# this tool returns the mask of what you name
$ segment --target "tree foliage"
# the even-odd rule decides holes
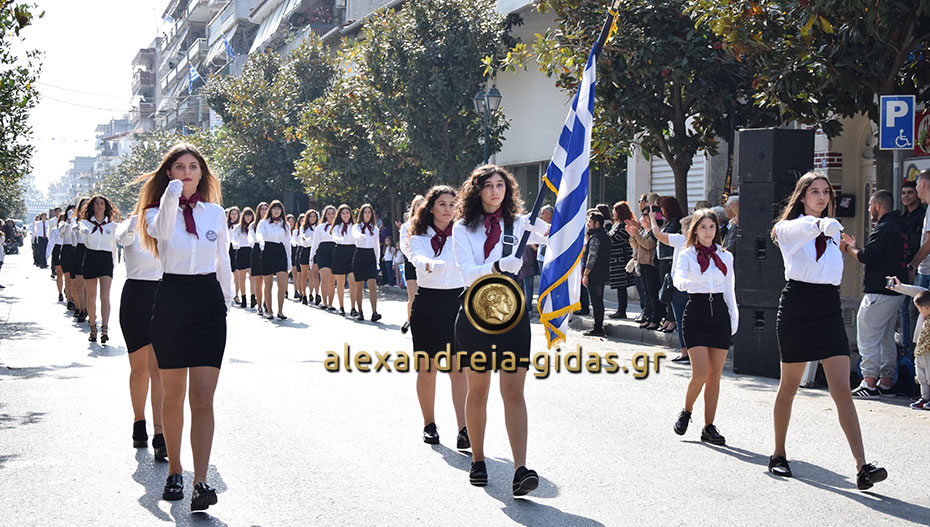
[[[29,111],[36,105],[39,95],[34,86],[40,71],[40,53],[35,50],[26,51],[23,57],[17,57],[12,48],[13,43],[24,41],[20,31],[33,23],[36,18],[41,18],[45,13],[34,14],[35,5],[31,3],[20,3],[10,0],[2,0],[0,4],[0,217],[21,216],[25,211],[21,183],[22,178],[31,171],[31,157],[35,148],[29,143],[32,130],[28,122]]]
[[[686,0],[671,0],[659,3],[646,0],[622,0],[616,17],[617,33],[605,45],[599,60],[592,151],[594,162],[608,165],[631,154],[637,145],[647,157],[660,155],[669,163],[675,175],[675,195],[683,207],[687,207],[687,173],[697,152],[715,153],[719,136],[727,136],[734,127],[750,125],[759,126],[773,122],[773,115],[751,107],[752,73],[729,53],[707,27],[685,12]],[[553,9],[559,27],[537,36],[534,50],[542,71],[558,78],[557,86],[573,92],[579,82],[588,53],[596,40],[607,14],[602,0],[542,0],[540,10]]]

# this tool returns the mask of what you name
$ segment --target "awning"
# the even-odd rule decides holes
[[[229,62],[229,56],[226,54],[225,45],[223,38],[218,38],[211,47],[206,57],[206,64],[213,64],[214,59],[220,57],[224,58],[226,62]],[[232,45],[234,35],[240,25],[236,22],[224,35],[225,39]]]
[[[272,37],[279,27],[286,8],[290,6],[292,0],[280,3],[269,16],[262,21],[255,38],[250,49],[249,54],[255,53],[256,51],[260,50],[263,44]]]

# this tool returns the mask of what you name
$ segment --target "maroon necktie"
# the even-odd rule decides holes
[[[433,224],[433,228],[436,234],[431,239],[431,245],[434,251],[434,257],[438,257],[441,253],[448,237],[452,235],[452,223],[451,221],[445,230],[441,230]]]
[[[343,222],[341,230],[341,235],[344,236],[345,236],[348,228],[348,224]]]
[[[104,223],[99,223],[92,219],[88,220],[94,225],[94,227],[92,231],[92,234],[98,231],[103,232],[102,225],[103,227]]]
[[[502,209],[500,208],[492,214],[485,216],[484,221],[485,233],[487,237],[484,244],[484,256],[486,260],[493,249],[500,239],[501,229],[499,222],[502,216]]]
[[[360,229],[363,234],[366,230],[366,228],[369,232],[369,234],[374,234],[373,225],[369,223],[366,223],[362,225],[361,229]]]
[[[726,277],[727,273],[727,268],[717,253],[715,244],[709,247],[699,244],[695,245],[697,252],[697,258],[702,274],[709,268],[711,258],[717,267]]]
[[[183,207],[183,213],[186,229],[187,232],[193,234],[199,238],[199,235],[197,235],[196,226],[193,215],[193,208],[197,202],[201,201],[201,196],[197,190],[190,198],[185,198],[181,197],[179,200],[179,206]]]
[[[816,258],[816,262],[820,259],[826,250],[827,246],[828,239],[825,234],[821,233],[815,240]]]

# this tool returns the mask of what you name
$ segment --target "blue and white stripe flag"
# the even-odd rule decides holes
[[[225,50],[230,60],[233,60],[236,56],[236,54],[234,50],[231,45],[223,34],[222,38],[225,48]]]
[[[193,64],[189,64],[189,93],[192,93],[193,89],[193,85],[196,80],[201,79],[201,77],[196,69]]]
[[[548,348],[565,338],[569,314],[580,309],[581,269],[580,261],[583,253],[588,203],[589,165],[596,79],[596,62],[601,46],[596,44],[589,55],[580,84],[545,176],[543,180],[551,190],[557,194],[541,276],[538,301],[540,316],[546,335]]]

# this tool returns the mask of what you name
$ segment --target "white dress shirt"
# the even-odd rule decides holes
[[[81,230],[80,225],[80,220],[76,218],[71,220],[71,227],[72,241],[74,246],[85,243],[85,238],[84,234]]]
[[[69,220],[65,222],[61,223],[58,229],[62,239],[62,245],[69,245],[74,246],[72,233],[71,230],[71,224]]]
[[[390,246],[385,248],[382,258],[383,261],[390,265],[394,265],[393,264],[397,251],[396,247]]]
[[[105,218],[102,226],[98,228],[88,220],[81,220],[80,227],[84,240],[85,245],[88,250],[103,251],[111,252],[115,258],[117,253],[116,240],[116,230],[117,224]]]
[[[55,246],[61,247],[62,240],[61,235],[57,227],[50,231],[49,241],[47,245],[46,254],[46,260],[50,260],[52,252]]]
[[[308,248],[312,247],[314,236],[315,236],[316,226],[308,226],[305,230],[303,227],[299,227],[297,240],[300,247]]]
[[[666,245],[673,247],[672,268],[674,269],[681,251],[686,246],[686,235],[679,233],[668,233],[669,243]],[[675,281],[674,272],[672,278],[673,285],[677,287],[677,283]]]
[[[157,239],[159,256],[164,273],[184,275],[203,275],[215,273],[224,295],[228,312],[233,296],[233,287],[232,274],[229,260],[225,210],[218,205],[211,203],[197,202],[193,209],[193,217],[196,224],[196,235],[187,232],[184,217],[179,205],[179,200],[183,186],[179,180],[173,180],[169,184],[160,200],[160,206],[146,210],[149,234]]]
[[[135,280],[152,281],[160,281],[162,274],[161,262],[149,251],[143,247],[141,238],[137,234],[138,216],[133,216],[118,225],[116,229],[116,241],[124,248],[123,257],[126,267],[126,278]]]
[[[320,245],[325,242],[330,242],[334,241],[329,231],[330,224],[324,222],[317,227],[314,231],[311,247],[311,262],[316,261],[316,253]]]
[[[245,232],[237,225],[232,228],[231,236],[233,247],[237,249],[251,247],[253,244],[248,227],[246,227]]]
[[[399,233],[397,247],[404,257],[406,257],[409,261],[409,251],[408,236],[410,224],[409,220],[403,223],[399,229]]]
[[[673,282],[677,288],[690,294],[700,294],[705,293],[722,294],[728,309],[731,325],[731,335],[736,333],[738,326],[738,308],[735,295],[735,275],[732,253],[723,250],[721,246],[717,245],[717,254],[724,264],[727,270],[726,275],[719,269],[712,258],[706,270],[702,273],[697,259],[699,254],[693,245],[680,251],[673,269]]]
[[[803,215],[795,219],[780,221],[775,226],[776,239],[784,260],[786,280],[794,280],[808,283],[840,285],[842,277],[844,262],[839,248],[840,238],[839,233],[844,228],[835,218],[819,218]],[[815,240],[823,232],[829,239],[826,249],[820,260],[816,260]]]
[[[925,214],[920,238],[919,237],[918,248],[926,239],[927,234],[930,229],[930,215]],[[930,274],[930,255],[927,255],[918,265],[917,271],[919,274],[926,275]],[[915,327],[922,327],[919,325]],[[915,333],[919,333],[916,330]]]
[[[436,232],[433,227],[429,226],[426,233],[421,235],[409,236],[407,240],[410,252],[410,262],[417,268],[417,280],[418,286],[433,289],[452,289],[464,287],[462,274],[456,266],[455,261],[453,237],[448,237],[439,255],[435,257],[431,241]],[[426,270],[427,263],[431,266],[431,271]]]
[[[284,219],[282,218],[277,221],[283,222],[283,227],[277,222],[273,223],[267,219],[264,219],[259,222],[256,232],[256,238],[259,244],[261,250],[265,250],[265,243],[280,243],[285,247],[287,271],[291,270],[291,247],[290,242],[291,236],[290,231]]]
[[[357,248],[368,249],[376,249],[376,256],[380,254],[380,234],[377,228],[373,227],[373,232],[369,232],[368,229],[362,230],[360,225],[357,224],[352,226],[353,237]]]
[[[463,220],[456,221],[453,228],[453,235],[455,262],[461,273],[465,285],[469,286],[480,277],[494,272],[492,268],[493,263],[502,258],[504,236],[504,219],[500,219],[501,237],[486,259],[484,255],[484,244],[486,236],[482,218],[474,231],[468,229]],[[546,233],[549,227],[547,223],[537,218],[530,235],[528,243],[547,243]],[[514,240],[513,252],[515,251],[528,225],[528,217],[524,215],[517,215],[514,220],[513,230]]]
[[[355,241],[353,233],[354,224],[341,224],[333,227],[331,233],[332,240],[338,245],[355,245]],[[345,233],[341,230],[346,227]]]

